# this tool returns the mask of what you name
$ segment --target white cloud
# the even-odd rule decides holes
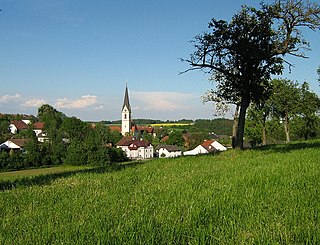
[[[85,109],[89,108],[94,109],[102,109],[103,107],[103,105],[99,104],[97,98],[97,96],[87,95],[83,95],[85,96],[81,96],[81,98],[77,99],[70,99],[66,98],[58,99],[57,100],[54,106],[55,107],[59,109]]]
[[[22,105],[22,106],[27,107],[34,107],[38,108],[38,107],[42,106],[42,105],[47,103],[45,100],[41,99],[30,99],[32,100],[25,101]]]
[[[192,94],[183,93],[175,92],[167,92],[159,91],[145,92],[147,91],[140,92],[132,91],[132,99],[136,101],[135,107],[143,111],[164,111],[171,112],[184,109],[187,109],[190,104],[190,100],[194,101],[198,97]]]
[[[0,103],[8,103],[8,102],[17,100],[17,99],[21,98],[21,94],[17,93],[14,95],[6,95],[0,96]]]

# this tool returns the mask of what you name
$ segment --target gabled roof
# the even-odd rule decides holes
[[[168,136],[164,136],[160,141],[160,142],[164,142],[168,140],[169,140],[169,136],[167,135]]]
[[[138,126],[137,124],[136,129],[136,130],[140,131],[144,131],[148,133],[153,133],[154,129],[154,127],[150,126]]]
[[[133,141],[132,141],[128,148],[131,150],[136,150],[141,147],[145,148],[149,146],[151,144],[147,141],[143,140],[135,140]]]
[[[28,125],[24,122],[20,120],[15,120],[11,122],[12,125],[13,123],[18,130],[28,129]]]
[[[216,151],[217,149],[216,150],[212,144],[214,141],[212,140],[206,140],[200,145],[203,147],[209,152]]]
[[[37,122],[33,124],[33,129],[39,129],[43,130],[45,126],[46,125],[42,122]]]
[[[118,146],[127,146],[129,145],[131,141],[135,140],[135,138],[131,136],[126,136],[124,137],[120,140],[120,141],[115,144]]]
[[[123,110],[125,106],[126,106],[129,111],[131,112],[131,106],[130,108],[129,98],[127,84],[126,86],[125,93],[123,106],[122,109]]]
[[[170,152],[180,151],[182,150],[178,147],[174,145],[158,145],[156,148],[156,150],[160,150],[162,148],[166,149],[169,153]]]
[[[30,139],[10,139],[0,145],[0,148],[3,149],[19,149],[25,146],[26,143],[30,141]]]
[[[133,137],[127,136],[128,137],[124,137],[115,145],[120,146],[128,146],[130,150],[131,149],[137,149],[141,147],[146,147],[150,146],[150,143],[148,141],[144,140],[137,140],[137,139]]]

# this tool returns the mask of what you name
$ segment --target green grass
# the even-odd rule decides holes
[[[320,181],[320,140],[312,142],[270,147],[258,150],[236,151],[232,150],[216,156],[185,157],[178,159],[160,159],[97,171],[93,169],[74,172],[67,175],[47,175],[48,181],[38,181],[36,177],[0,192],[0,244],[316,244],[320,239]]]
[[[61,165],[59,166],[47,167],[43,168],[33,169],[29,169],[16,171],[4,172],[0,172],[0,183],[4,180],[16,180],[21,178],[38,176],[41,175],[55,174],[58,173],[83,170],[92,168],[93,167],[81,166],[75,166]]]

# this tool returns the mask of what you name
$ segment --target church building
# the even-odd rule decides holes
[[[122,108],[122,119],[121,128],[121,132],[123,136],[130,134],[131,128],[131,107],[129,101],[129,97],[127,84],[126,86],[124,98],[124,102]]]

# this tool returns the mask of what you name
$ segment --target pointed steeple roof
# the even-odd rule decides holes
[[[130,112],[131,110],[131,109],[129,101],[128,88],[126,83],[125,95],[124,97],[124,101],[122,109],[123,110],[125,106],[127,107]]]

